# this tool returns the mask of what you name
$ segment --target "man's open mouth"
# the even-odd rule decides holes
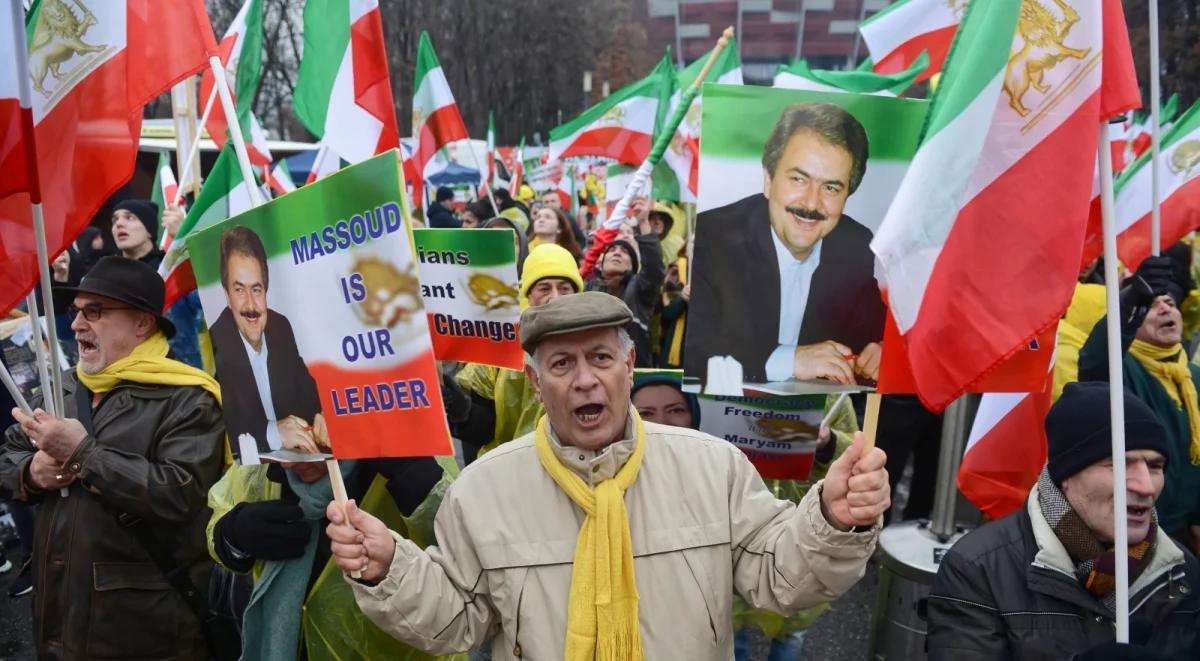
[[[77,338],[77,344],[80,354],[90,354],[98,350],[98,345],[95,343],[89,340]]]
[[[1140,507],[1136,506],[1127,506],[1127,514],[1128,518],[1137,520],[1139,521],[1149,516],[1151,509],[1149,506]]]
[[[586,404],[576,408],[573,412],[576,418],[581,424],[588,425],[596,423],[600,418],[604,410],[604,406],[600,404]]]

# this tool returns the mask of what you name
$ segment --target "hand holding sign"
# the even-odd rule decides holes
[[[829,523],[839,530],[846,531],[858,526],[873,526],[879,518],[890,506],[890,488],[886,467],[886,455],[880,448],[872,448],[864,455],[865,438],[862,432],[855,432],[853,445],[831,465],[822,486],[821,497],[822,512]]]
[[[361,581],[378,582],[385,577],[395,553],[395,542],[386,525],[377,518],[360,510],[354,500],[349,500],[344,506],[333,500],[327,507],[326,516],[330,523],[325,530],[331,541],[331,553],[338,566],[343,572],[352,574],[361,573]]]

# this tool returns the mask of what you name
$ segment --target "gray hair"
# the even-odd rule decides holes
[[[627,355],[635,346],[633,340],[624,326],[616,327],[618,346],[622,355]],[[530,367],[540,378],[541,374],[537,358],[537,353],[540,345],[534,349],[533,355],[526,353],[524,357],[525,366]]]

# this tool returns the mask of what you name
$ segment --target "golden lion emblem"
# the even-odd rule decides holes
[[[622,124],[625,118],[626,112],[625,108],[618,105],[613,107],[604,113],[599,119],[599,123],[603,124],[616,125]]]
[[[518,302],[518,294],[516,286],[507,284],[498,278],[486,273],[476,273],[469,278],[466,288],[472,301],[476,304],[490,311],[517,306]]]
[[[818,439],[819,427],[802,421],[776,418],[755,419],[751,424],[755,432],[774,441],[787,442],[801,442],[812,441]]]
[[[413,274],[411,267],[408,271],[401,271],[392,263],[371,257],[358,259],[352,270],[361,275],[367,292],[366,298],[353,306],[356,314],[363,322],[375,326],[390,328],[401,322],[407,322],[413,314],[422,308],[419,279]]]
[[[74,0],[75,5],[82,11],[83,17],[79,18],[63,0],[48,0],[42,7],[35,32],[30,43],[29,63],[33,89],[49,98],[50,92],[44,87],[47,74],[60,81],[64,75],[60,66],[75,56],[105,51],[105,46],[85,43],[82,39],[90,27],[97,24],[97,19],[80,0]]]
[[[1200,166],[1200,140],[1194,139],[1185,141],[1173,150],[1167,162],[1169,168],[1173,174],[1183,174],[1187,178],[1191,177],[1194,169]]]
[[[1064,0],[1052,0],[1064,15],[1061,19],[1051,10],[1037,0],[1023,0],[1017,24],[1019,44],[1008,61],[1003,88],[1008,95],[1010,107],[1024,118],[1031,111],[1024,103],[1024,98],[1030,87],[1039,93],[1046,94],[1050,89],[1043,79],[1046,73],[1068,58],[1082,59],[1090,53],[1091,49],[1078,49],[1069,47],[1064,43],[1071,29],[1081,16]]]

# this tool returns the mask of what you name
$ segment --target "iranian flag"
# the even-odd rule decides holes
[[[515,198],[524,182],[524,154],[525,140],[522,136],[520,143],[512,152],[512,166],[509,170],[510,175],[508,188],[510,195]]]
[[[571,216],[575,205],[576,196],[575,193],[575,181],[574,166],[569,166],[563,163],[559,169],[559,175],[557,179],[555,192],[559,198],[560,204],[565,213]]]
[[[912,84],[929,66],[929,54],[923,51],[909,68],[902,72],[891,74],[879,74],[869,70],[837,71],[811,69],[805,60],[800,60],[787,67],[780,66],[774,79],[774,87],[818,91],[846,92],[887,96],[897,96],[909,88]]]
[[[929,408],[939,410],[1058,322],[1074,291],[1092,188],[1100,123],[1138,105],[1139,97],[1120,0],[1104,0],[1100,12],[1093,1],[1056,0],[1057,15],[1041,14],[1046,8],[1036,3],[976,2],[969,5],[951,58],[934,97],[922,144],[872,244],[915,385],[917,393]],[[1042,88],[1035,88],[1025,73],[1045,61],[1032,38],[1031,17],[1053,23],[1061,36],[1055,66],[1038,68]],[[1027,391],[1040,387],[1044,372],[1032,371]]]
[[[1167,248],[1200,226],[1200,104],[1195,104],[1163,135],[1158,171],[1160,184],[1161,249]],[[1118,234],[1118,254],[1122,263],[1134,270],[1151,253],[1152,169],[1151,154],[1147,151],[1115,182],[1115,223]],[[1098,206],[1093,209],[1084,256],[1085,261],[1090,261],[1102,253],[1101,221]]]
[[[266,173],[267,183],[270,189],[281,195],[289,193],[296,190],[296,186],[292,177],[291,173],[285,160],[281,160],[272,166]]]
[[[333,150],[323,143],[322,143],[317,150],[310,170],[306,178],[305,185],[310,184],[339,170],[341,166],[341,159]]]
[[[931,64],[917,77],[916,82],[921,82],[942,71],[956,31],[969,0],[898,0],[861,24],[859,29],[874,62],[874,71],[883,74],[895,74],[909,70],[923,53],[927,53]]]
[[[663,156],[663,163],[675,176],[664,178],[656,170],[652,183],[655,198],[685,202],[697,202],[699,164],[699,147],[702,107],[702,95],[698,95],[693,101]],[[742,71],[736,40],[731,40],[729,44],[719,55],[705,82],[735,85],[743,84]],[[711,55],[710,51],[678,73],[677,86],[670,97],[670,114],[674,112],[681,101],[682,94],[696,79]]]
[[[169,308],[176,300],[196,288],[196,281],[192,269],[187,248],[187,239],[191,234],[249,209],[253,207],[248,186],[242,177],[232,145],[228,144],[220,153],[212,169],[206,178],[199,194],[184,220],[174,240],[168,249],[159,267],[159,272],[166,284],[166,302],[164,309]]]
[[[654,133],[665,111],[674,87],[675,72],[669,56],[665,56],[645,79],[618,90],[571,121],[551,130],[549,158],[555,160],[580,156],[593,156],[610,158],[629,165],[640,166],[649,154],[652,146]]]
[[[262,0],[246,0],[225,33],[218,46],[220,60],[234,100],[238,123],[242,130],[251,163],[263,167],[270,165],[272,157],[266,142],[266,136],[252,110],[253,100],[260,81],[262,64],[263,12]],[[219,148],[223,148],[228,137],[228,122],[220,101],[215,99],[206,126],[209,136]],[[214,88],[214,79],[211,69],[206,69],[201,79],[200,98],[208,100]]]
[[[341,159],[351,163],[360,162],[400,144],[389,76],[382,24],[377,0],[307,0],[304,7],[304,49],[295,92],[295,111],[304,125]]]
[[[155,179],[151,191],[151,199],[160,210],[164,210],[175,201],[179,187],[170,163],[170,155],[166,152],[161,152],[159,158]],[[170,245],[172,239],[160,222],[159,235],[156,239],[160,246],[165,249]]]
[[[972,425],[956,481],[963,494],[991,520],[1002,518],[1023,506],[1031,488],[1036,482],[1048,456],[1044,420],[1051,404],[1053,380],[1052,371],[1047,374],[1045,386],[1036,393],[984,393]]]
[[[34,3],[25,21],[32,89],[31,112],[49,255],[58,255],[87,225],[105,200],[129,180],[134,170],[143,106],[207,65],[208,54],[217,48],[202,0],[163,2],[156,0],[79,0],[72,2]],[[37,256],[33,249],[30,194],[12,191],[10,161],[20,147],[17,135],[6,130],[0,138],[4,182],[0,197],[0,311],[12,308],[38,278]],[[5,36],[8,48],[13,48],[11,37]],[[1,67],[16,60],[10,55]],[[2,89],[14,87],[10,81]]]
[[[414,177],[413,186],[413,196],[418,205],[424,200],[423,187],[426,166],[441,149],[449,143],[470,138],[444,73],[427,33],[423,31],[419,41],[414,79],[413,116],[412,136],[416,142],[413,164]]]
[[[28,104],[21,104],[21,95],[18,57],[24,58],[25,54],[18,44],[23,43],[24,30],[19,5],[13,5],[0,11],[0,200],[19,193],[37,193],[36,181],[31,181],[31,174],[37,175],[32,166],[33,113]],[[0,246],[15,253],[18,246],[8,241],[8,228],[2,228]],[[28,251],[36,257],[33,242],[26,241]],[[7,262],[0,256],[0,265]],[[30,200],[27,196],[24,201],[27,205]],[[32,232],[32,225],[26,230]]]

